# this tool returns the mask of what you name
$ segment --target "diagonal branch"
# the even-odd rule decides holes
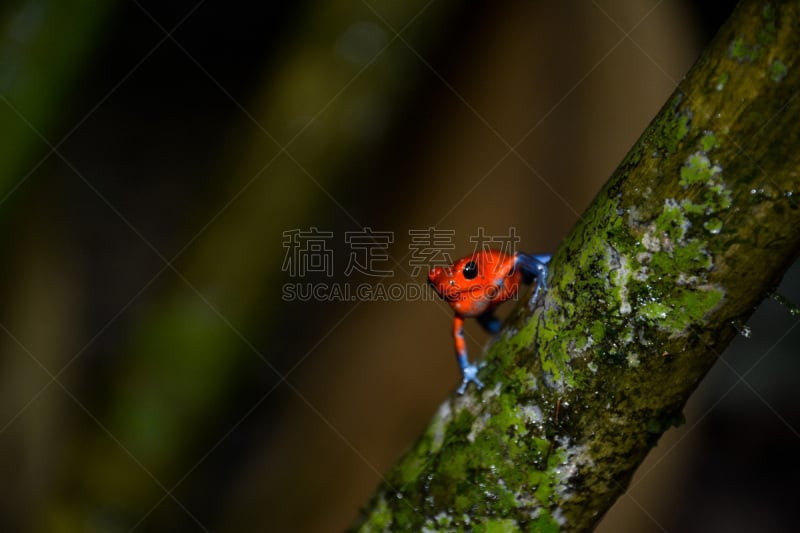
[[[535,308],[521,304],[488,350],[487,363],[480,377],[488,387],[445,402],[419,442],[393,468],[365,511],[360,526],[363,531],[403,530],[584,531],[594,526],[630,482],[631,475],[664,431],[681,420],[684,403],[736,333],[734,325],[744,320],[771,291],[796,256],[800,242],[800,210],[794,193],[800,184],[800,129],[800,33],[800,2],[743,1],[607,183],[554,256],[547,294]]]

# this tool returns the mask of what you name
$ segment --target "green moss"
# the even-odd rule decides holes
[[[569,285],[570,285],[575,281],[576,277],[576,272],[574,267],[570,264],[565,264],[562,269],[560,273],[559,283],[559,287],[561,291],[565,291]]]
[[[525,427],[527,420],[521,416],[518,410],[516,409],[517,405],[510,395],[502,395],[491,417],[487,423],[487,428],[493,430],[499,434],[509,434],[509,432],[520,435],[527,433]]]
[[[455,485],[466,479],[466,467],[471,458],[469,454],[464,453],[464,450],[455,446],[448,446],[440,452],[441,459],[437,471],[437,475],[446,479],[448,483]]]
[[[664,304],[659,302],[649,302],[639,307],[638,311],[639,315],[649,320],[654,321],[665,319],[671,308]]]
[[[712,166],[708,157],[703,152],[696,152],[688,157],[686,162],[680,171],[680,185],[687,187],[696,183],[709,183],[714,175],[721,170],[718,166]]]
[[[667,235],[672,241],[681,241],[686,233],[688,225],[688,221],[679,205],[673,200],[665,200],[663,211],[657,218],[655,222],[656,229],[660,235]]]
[[[569,336],[563,335],[563,330],[557,327],[552,327],[545,325],[539,330],[548,338],[549,342],[541,339],[539,352],[542,369],[551,375],[556,383],[560,383],[573,384],[573,376],[570,368],[568,364],[570,358],[568,352]]]
[[[711,183],[706,187],[702,193],[701,202],[697,203],[687,199],[681,201],[681,209],[688,215],[711,215],[730,208],[732,204],[732,198],[730,190],[722,183]],[[714,227],[716,223],[712,222],[710,227]]]
[[[777,32],[775,16],[776,15],[774,7],[768,4],[762,9],[762,17],[763,25],[759,28],[758,35],[758,41],[761,46],[768,46],[773,42],[776,36]]]
[[[702,204],[697,204],[687,199],[683,199],[680,204],[681,208],[686,215],[690,217],[693,216],[704,215],[706,212],[706,206]]]
[[[748,50],[745,48],[744,41],[741,37],[734,39],[730,45],[729,50],[730,56],[734,59],[740,60],[749,59]]]
[[[519,348],[526,348],[531,346],[534,342],[537,327],[536,320],[530,320],[509,339],[509,344],[510,344]]]
[[[413,526],[416,522],[418,518],[417,512],[409,505],[405,504],[401,504],[395,508],[391,523],[392,529],[389,531],[408,531],[413,529]]]
[[[719,146],[717,138],[712,132],[706,132],[701,139],[700,143],[703,151],[707,152]]]
[[[664,115],[662,119],[657,119],[654,124],[655,128],[653,139],[658,150],[672,153],[676,150],[678,145],[688,134],[690,127],[690,117],[686,113],[678,111],[678,106],[680,102],[679,98],[673,99],[674,107],[672,112]]]
[[[519,527],[515,521],[510,519],[494,519],[486,521],[482,524],[476,524],[474,530],[477,533],[511,533],[520,531]]]
[[[627,252],[631,257],[646,254],[647,276],[629,281],[627,289],[628,299],[638,320],[655,326],[673,336],[681,334],[693,323],[702,319],[718,305],[724,295],[723,289],[708,286],[706,282],[709,271],[713,263],[706,236],[721,232],[722,224],[720,217],[712,216],[730,207],[731,195],[722,178],[722,168],[711,163],[706,153],[719,145],[715,134],[707,132],[697,141],[701,150],[689,155],[679,171],[679,184],[690,193],[691,197],[680,199],[668,198],[651,225],[644,221],[631,220],[634,231],[644,232],[640,239],[646,245],[638,245]],[[703,227],[708,233],[698,234],[695,227]]]
[[[711,218],[704,223],[704,228],[708,231],[713,234],[717,234],[721,231],[723,224],[722,220],[718,218]]]
[[[788,72],[788,68],[782,61],[778,60],[774,60],[769,67],[769,78],[775,82],[779,82],[783,80],[786,76]]]
[[[746,43],[742,37],[736,37],[731,43],[729,47],[729,54],[731,58],[741,63],[746,62],[751,63],[757,60],[763,52],[762,46],[760,44],[750,45]]]
[[[557,521],[548,513],[543,511],[531,522],[528,529],[529,533],[558,533],[561,529]]]
[[[439,515],[436,519],[436,525],[440,527],[449,527],[452,525],[453,519],[450,515]]]
[[[528,390],[534,390],[536,387],[536,379],[534,375],[530,373],[530,371],[522,367],[517,367],[510,370],[509,377],[509,382],[520,385],[516,392],[522,392]]]
[[[530,444],[535,451],[537,455],[537,463],[538,463],[542,460],[549,455],[552,444],[549,440],[542,438],[535,438],[529,442]]]
[[[712,265],[711,258],[707,248],[707,242],[699,239],[691,239],[682,246],[676,247],[672,254],[673,261],[679,272],[689,273],[694,272],[701,275],[705,274],[705,270],[709,269]]]
[[[418,475],[424,469],[427,456],[427,446],[422,446],[415,449],[415,452],[404,457],[404,464],[399,481],[403,486],[415,483]]]
[[[717,79],[715,87],[716,91],[720,91],[724,90],[729,80],[729,72],[722,72]]]
[[[472,503],[469,497],[463,494],[456,495],[454,509],[458,513],[468,513],[472,506]]]
[[[667,155],[676,151],[681,141],[687,137],[691,126],[691,118],[689,113],[679,107],[683,97],[678,93],[665,107],[665,111],[659,114],[646,130],[642,137],[623,160],[623,166],[631,166],[639,163],[643,155],[650,154]]]
[[[367,521],[362,524],[359,529],[362,533],[381,533],[389,530],[392,523],[392,514],[383,495],[380,495],[372,508]]]
[[[732,203],[732,197],[731,192],[723,183],[715,183],[707,189],[706,202],[709,203],[707,212],[710,214],[715,213],[721,210],[725,210],[731,207]]]
[[[758,29],[756,35],[756,43],[750,44],[741,36],[734,38],[729,47],[729,55],[732,59],[742,62],[753,63],[763,56],[765,49],[770,47],[774,42],[777,35],[776,14],[775,10],[771,5],[767,4],[762,10],[762,23]]]
[[[448,515],[484,516],[495,513],[499,516],[508,516],[520,505],[517,496],[509,487],[527,487],[528,494],[544,505],[551,505],[558,482],[557,467],[565,456],[563,450],[550,453],[551,443],[546,439],[527,436],[533,422],[529,414],[534,407],[524,409],[518,394],[506,391],[499,395],[484,396],[485,415],[477,416],[471,414],[470,409],[463,409],[446,427],[446,442],[439,450],[434,463],[427,465],[428,474],[420,472],[415,473],[417,486],[423,479],[426,486],[426,492],[437,505],[448,510]],[[500,521],[496,523],[490,521],[482,524],[473,523],[475,532],[484,527],[499,527]],[[409,469],[408,462],[415,463],[416,459],[406,460],[400,469]],[[392,526],[400,529],[397,516]],[[424,455],[413,452],[414,458]]]
[[[537,500],[546,506],[554,501],[555,495],[559,481],[559,477],[557,471],[564,462],[566,455],[565,451],[559,447],[555,449],[550,450],[545,471],[534,491],[534,494]],[[548,443],[548,448],[552,447],[553,443]]]
[[[667,139],[666,144],[668,151],[672,152],[675,151],[678,142],[687,136],[689,129],[689,117],[685,115],[681,115],[671,124],[670,129],[665,131],[666,139]]]
[[[605,336],[605,323],[600,320],[593,322],[590,328],[590,332],[592,337],[595,342],[602,342]]]
[[[668,329],[674,332],[683,332],[690,324],[698,322],[715,309],[722,299],[724,295],[723,291],[718,288],[710,287],[699,289],[681,291],[678,296],[670,299],[674,312],[668,313],[668,320],[665,321],[664,326]]]

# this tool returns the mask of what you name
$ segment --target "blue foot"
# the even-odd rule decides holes
[[[475,383],[478,390],[482,389],[484,385],[477,377],[479,366],[473,364],[469,364],[462,368],[462,382],[457,391],[459,395],[463,395],[470,381],[471,382]]]

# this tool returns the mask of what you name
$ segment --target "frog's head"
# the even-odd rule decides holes
[[[428,274],[428,282],[441,297],[451,305],[455,312],[465,316],[475,316],[485,311],[493,299],[492,290],[495,289],[493,282],[496,277],[496,263],[492,261],[487,262],[484,257],[479,254],[473,254],[459,260],[449,267],[433,267]]]

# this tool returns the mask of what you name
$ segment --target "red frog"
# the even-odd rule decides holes
[[[535,303],[541,290],[546,288],[547,265],[551,259],[551,255],[530,255],[517,252],[511,255],[496,250],[484,250],[456,261],[451,267],[435,267],[428,273],[428,282],[444,300],[448,302],[455,312],[453,327],[453,334],[457,358],[462,374],[462,382],[457,392],[463,395],[469,382],[474,382],[480,390],[484,384],[477,378],[478,366],[469,363],[463,331],[464,318],[473,317],[490,333],[497,334],[501,325],[500,321],[494,314],[494,308],[503,302],[516,296],[521,282],[530,283],[535,279],[536,285],[531,301]]]

